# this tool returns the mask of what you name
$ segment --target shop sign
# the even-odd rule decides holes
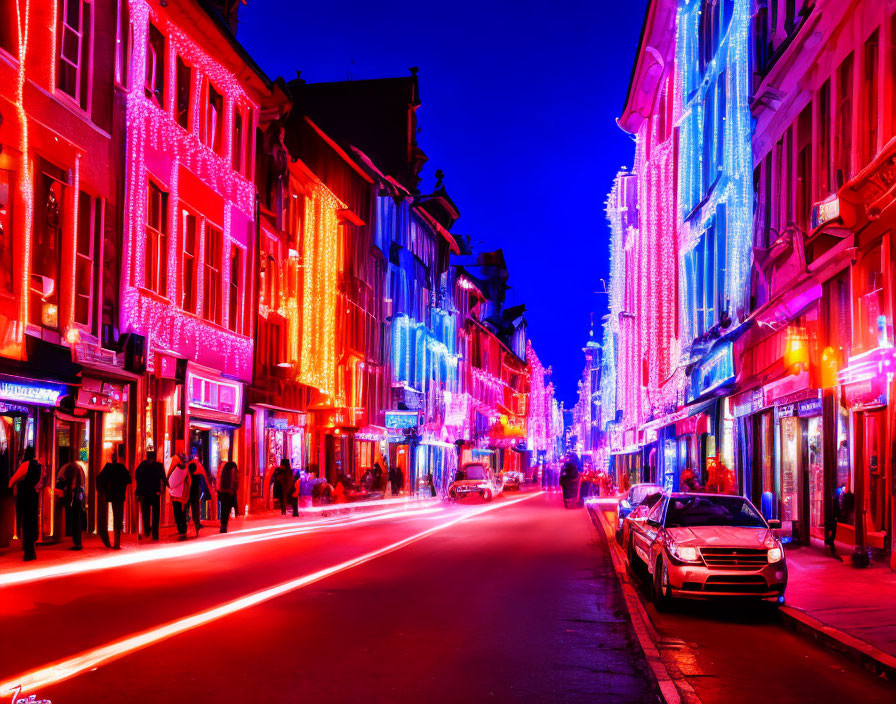
[[[385,414],[385,426],[389,429],[407,429],[416,427],[418,424],[418,413],[415,411],[387,411]]]
[[[284,431],[288,429],[289,423],[287,419],[278,417],[273,417],[269,415],[266,419],[265,426],[269,429],[280,430]]]
[[[791,403],[777,406],[775,410],[777,418],[788,418],[796,416],[796,405]]]
[[[698,397],[713,391],[732,381],[735,376],[733,357],[733,346],[731,342],[726,342],[707,356],[697,367],[691,375],[691,383],[689,393],[689,400],[693,400]]]
[[[83,342],[79,342],[74,345],[73,349],[75,362],[79,364],[101,364],[113,366],[123,367],[123,354],[121,364],[118,360],[118,356],[114,351],[106,349],[98,345],[91,345]]]
[[[876,377],[843,384],[843,393],[846,404],[851,409],[858,410],[885,406],[888,400],[885,385]]]
[[[822,414],[822,400],[819,398],[813,398],[800,402],[797,407],[798,415],[803,418],[817,416]]]
[[[28,411],[27,407],[14,405],[15,404],[4,403],[0,402],[0,413],[7,414],[17,414],[28,415],[29,411]],[[15,431],[18,432],[18,429]]]
[[[789,399],[787,397],[806,390],[809,386],[809,372],[803,372],[797,375],[791,375],[765,385],[762,390],[763,398],[763,407],[768,407]]]
[[[760,410],[763,406],[763,393],[761,388],[757,388],[739,394],[732,399],[732,406],[734,417],[741,417],[750,415]]]
[[[27,384],[5,380],[0,380],[0,399],[23,403],[48,406],[56,406],[58,400],[65,390],[64,386],[52,384]]]

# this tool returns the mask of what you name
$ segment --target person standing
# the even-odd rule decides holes
[[[37,487],[41,477],[41,465],[35,458],[35,452],[32,445],[25,448],[22,462],[8,482],[8,488],[15,490],[17,521],[24,553],[23,561],[31,561],[36,559],[35,545],[37,540],[38,528],[38,512],[39,498]]]
[[[188,465],[188,470],[190,475],[189,508],[197,536],[198,538],[201,527],[201,518],[200,511],[201,507],[202,487],[203,479],[207,487],[209,493],[214,499],[214,483],[197,457],[194,457]]]
[[[377,459],[374,463],[373,467],[374,485],[374,491],[385,491],[385,473],[379,460]]]
[[[133,481],[128,468],[121,462],[123,451],[121,446],[117,452],[113,450],[110,462],[106,463],[97,476],[97,486],[102,493],[104,502],[111,504],[114,536],[112,545],[110,547],[107,524],[101,527],[101,537],[105,545],[114,550],[120,550],[120,541],[123,528],[124,504],[128,485]]]
[[[143,527],[142,536],[154,540],[159,540],[159,529],[161,502],[161,494],[168,482],[162,463],[157,460],[155,450],[147,450],[146,459],[139,464],[135,471],[135,477],[136,488],[135,495],[140,505]]]
[[[219,503],[220,533],[226,533],[228,527],[231,511],[235,509],[238,515],[237,501],[238,469],[236,463],[231,460],[223,463],[218,474],[217,494]]]
[[[293,487],[294,481],[289,459],[284,457],[275,471],[274,478],[274,482],[279,488],[279,502],[281,515],[285,516],[286,512],[287,504],[291,504],[291,494]],[[293,516],[298,515],[297,509],[294,509]]]
[[[389,479],[391,487],[392,496],[398,496],[401,488],[401,470],[396,466],[394,466],[389,469]]]
[[[187,520],[186,509],[190,499],[191,477],[185,465],[185,457],[182,453],[172,458],[167,475],[167,482],[170,489],[170,493],[175,520],[180,541],[185,540],[187,536]]]
[[[85,477],[80,465],[71,459],[70,448],[60,446],[59,451],[61,465],[56,480],[56,496],[61,497],[65,512],[66,526],[74,542],[70,550],[78,551],[82,550],[82,519],[84,496]]]

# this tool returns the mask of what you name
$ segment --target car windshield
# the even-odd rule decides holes
[[[725,526],[765,528],[766,524],[754,507],[743,498],[730,496],[696,496],[674,497],[669,501],[665,524],[666,528],[709,526]]]
[[[630,504],[637,505],[641,503],[649,496],[660,492],[660,488],[658,486],[650,485],[643,485],[639,486],[635,486],[631,490]]]
[[[481,480],[486,479],[486,474],[485,469],[482,465],[476,464],[468,465],[463,469],[467,480]]]

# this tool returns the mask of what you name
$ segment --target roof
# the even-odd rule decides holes
[[[634,134],[640,126],[643,120],[651,115],[662,77],[669,71],[669,64],[674,63],[675,49],[677,0],[650,0],[645,14],[627,93],[622,113],[617,122],[624,131]]]

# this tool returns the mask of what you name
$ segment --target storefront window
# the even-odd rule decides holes
[[[892,335],[891,321],[885,302],[883,283],[881,247],[877,246],[865,255],[857,266],[854,281],[856,289],[857,323],[855,328],[857,337],[854,346],[862,350],[870,350],[886,344]]]

